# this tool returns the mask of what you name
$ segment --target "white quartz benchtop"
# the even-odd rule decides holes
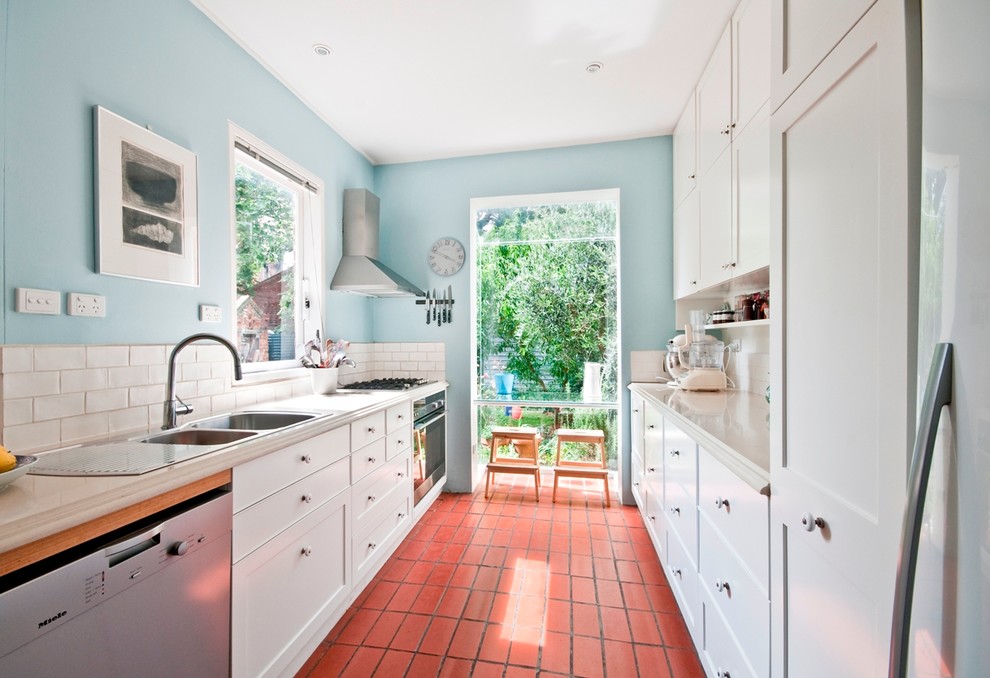
[[[377,392],[340,392],[330,395],[310,395],[264,404],[253,405],[239,410],[277,410],[321,412],[325,415],[299,424],[237,442],[216,451],[137,476],[70,477],[26,475],[11,483],[0,494],[0,554],[18,547],[58,533],[164,493],[184,486],[282,448],[349,423],[375,410],[436,392],[446,387],[447,382],[436,382],[405,391]]]
[[[721,392],[689,392],[658,384],[632,383],[628,388],[660,408],[663,413],[680,426],[706,450],[756,490],[768,493],[770,457],[769,428],[769,406],[764,397],[749,392],[732,390]]]

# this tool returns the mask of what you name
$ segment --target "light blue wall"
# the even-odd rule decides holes
[[[228,119],[323,179],[326,186],[326,260],[331,274],[340,255],[340,198],[345,187],[372,187],[373,169],[369,162],[186,0],[102,0],[90,4],[73,0],[2,0],[3,34],[2,147],[4,186],[2,199],[4,343],[129,343],[174,341],[195,331],[231,332],[229,321],[222,326],[198,322],[199,303],[221,304],[226,322],[232,317]],[[95,274],[93,174],[93,106],[98,104],[191,150],[198,155],[201,286],[193,288]],[[41,316],[13,313],[14,290],[17,286],[94,293],[107,296],[107,319]],[[327,299],[327,332],[360,341],[374,338],[369,300],[333,292]]]
[[[461,492],[471,490],[470,433],[470,399],[472,384],[469,326],[469,272],[467,266],[449,279],[431,273],[427,263],[427,247],[440,236],[453,236],[468,247],[471,198],[614,188],[620,188],[620,232],[622,372],[627,383],[630,350],[659,349],[673,332],[674,310],[672,287],[672,138],[656,137],[641,140],[375,167],[375,186],[381,200],[382,225],[381,248],[383,261],[402,264],[410,279],[426,289],[453,286],[455,322],[448,326],[426,325],[424,311],[411,300],[378,300],[373,309],[376,341],[434,341],[446,343],[446,370],[449,382],[448,451],[448,487]],[[624,403],[621,418],[625,441],[622,452],[628,469],[628,410]],[[628,497],[628,477],[623,492]]]

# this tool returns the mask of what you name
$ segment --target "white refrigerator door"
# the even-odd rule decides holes
[[[922,523],[908,658],[908,676],[929,677],[985,675],[990,663],[990,356],[990,183],[990,3],[985,0],[914,0],[922,10],[923,75],[923,186],[921,211],[919,329],[919,397],[924,387],[935,342],[952,342],[954,355],[952,404],[943,412]]]

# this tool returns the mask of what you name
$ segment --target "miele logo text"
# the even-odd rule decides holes
[[[39,629],[59,619],[67,614],[67,610],[64,610],[49,618],[38,623],[38,627]]]

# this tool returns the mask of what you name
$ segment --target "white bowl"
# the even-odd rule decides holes
[[[30,468],[39,460],[34,456],[23,456],[15,455],[18,464],[12,469],[6,472],[0,473],[0,491],[3,491],[8,485],[27,473]]]

